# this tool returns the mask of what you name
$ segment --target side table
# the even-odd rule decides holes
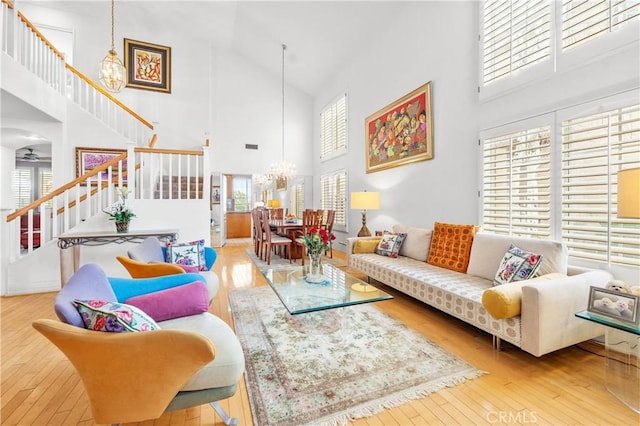
[[[605,383],[608,391],[634,411],[640,413],[640,329],[636,326],[585,311],[575,313],[576,317],[591,321],[605,326]]]

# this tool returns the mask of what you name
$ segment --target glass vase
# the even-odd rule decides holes
[[[306,281],[312,283],[319,283],[324,281],[324,278],[321,272],[321,253],[309,252],[309,271],[306,277]]]

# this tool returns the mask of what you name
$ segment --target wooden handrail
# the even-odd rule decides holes
[[[9,9],[13,9],[14,7],[13,3],[9,0],[2,0],[2,3],[8,4],[7,5]]]
[[[110,167],[127,158],[127,153],[122,153],[105,163],[95,168],[91,171],[58,188],[55,190],[15,212],[8,215],[6,221],[9,222],[26,213],[30,210],[34,209],[44,203],[61,194],[65,191],[75,186],[76,184],[84,182],[91,177],[97,175],[97,174],[106,170]]]
[[[148,145],[149,148],[153,148],[157,140],[157,135],[155,132],[152,136]]]
[[[53,45],[22,13],[19,10],[17,13],[19,18],[44,42],[47,47],[53,51],[60,59],[64,61],[64,55],[57,49]]]
[[[125,105],[120,101],[81,72],[76,69],[72,66],[68,64],[65,64],[66,68],[83,80],[88,84],[97,90],[116,104],[147,127],[153,131],[154,126],[143,118]]]
[[[61,207],[56,211],[56,215],[60,215],[68,208],[70,209],[76,206],[76,200],[74,200],[69,203],[67,207]],[[97,185],[96,187],[91,190],[90,193],[91,196],[95,195],[98,191]],[[81,196],[79,201],[82,202],[86,200],[87,199],[87,195],[86,193],[82,195]],[[105,182],[102,182],[101,190],[107,187],[109,183]]]
[[[194,155],[198,155],[202,156],[204,152],[196,150],[189,150],[167,149],[151,148],[139,147],[135,147],[134,150],[135,152],[144,153],[152,153],[171,154]]]

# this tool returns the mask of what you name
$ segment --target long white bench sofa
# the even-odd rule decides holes
[[[480,232],[473,235],[466,274],[427,263],[433,230],[396,225],[392,233],[405,233],[406,237],[396,258],[377,254],[372,249],[380,237],[355,237],[347,239],[347,262],[349,267],[491,334],[496,348],[500,349],[500,339],[504,340],[537,357],[603,335],[602,326],[574,317],[576,312],[586,309],[591,285],[603,287],[613,278],[607,271],[569,268],[567,245],[556,241],[506,236]],[[512,244],[523,250],[542,255],[543,259],[536,278],[494,286],[494,278],[504,256]],[[492,301],[491,311],[500,318],[494,318],[483,304],[483,294],[488,291],[484,301]]]

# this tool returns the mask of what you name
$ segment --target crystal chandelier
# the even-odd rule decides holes
[[[268,174],[254,174],[253,176],[252,174],[252,179],[255,184],[261,187],[264,187],[270,184],[273,180],[272,175]]]
[[[295,176],[297,172],[295,164],[285,161],[285,138],[284,134],[285,108],[285,81],[284,77],[285,57],[285,51],[287,47],[285,44],[282,44],[282,162],[271,164],[269,172],[272,178],[289,178]]]
[[[103,59],[103,60],[99,62],[99,79],[102,84],[108,91],[116,93],[120,91],[124,83],[125,75],[125,67],[118,57],[114,45],[114,31],[115,26],[114,21],[115,0],[112,0],[111,17],[111,48]]]

